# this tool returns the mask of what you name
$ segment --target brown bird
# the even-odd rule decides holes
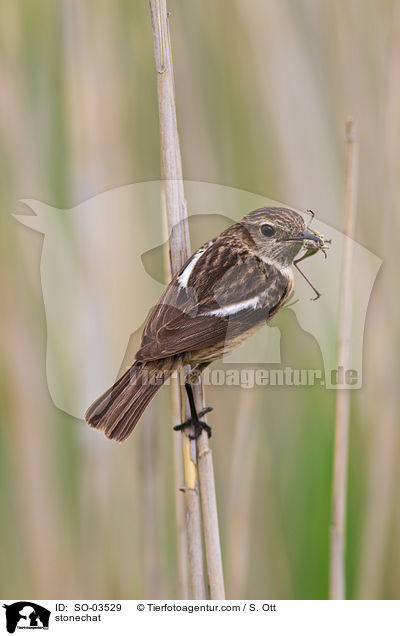
[[[261,208],[248,214],[197,250],[173,278],[150,313],[143,330],[141,344],[131,368],[109,389],[92,404],[84,416],[92,427],[103,430],[110,439],[122,441],[129,436],[143,412],[160,387],[175,369],[190,363],[194,371],[199,373],[214,360],[231,351],[274,316],[290,297],[293,289],[293,273],[290,266],[327,247],[321,234],[310,232],[300,214],[285,208]],[[196,437],[204,427],[211,435],[211,429],[198,419],[211,408],[196,413],[190,381],[185,383],[191,409],[191,418],[176,428],[193,425]],[[306,250],[301,259],[293,260],[302,248]]]

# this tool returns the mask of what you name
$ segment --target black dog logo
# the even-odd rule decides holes
[[[17,627],[27,629],[48,629],[49,621],[51,612],[45,608],[37,604],[30,601],[21,601],[9,605],[5,604],[3,606],[6,611],[6,625],[8,633],[14,633]]]

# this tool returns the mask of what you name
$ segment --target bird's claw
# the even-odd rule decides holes
[[[197,439],[201,434],[204,429],[207,433],[209,439],[212,434],[212,430],[210,426],[199,418],[209,412],[213,410],[212,407],[204,407],[197,415],[197,417],[190,417],[182,423],[173,427],[173,429],[177,431],[182,430],[188,427],[193,427],[193,432],[188,435],[190,439]]]

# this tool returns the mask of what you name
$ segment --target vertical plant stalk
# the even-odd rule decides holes
[[[182,496],[181,487],[184,482],[184,475],[182,449],[180,437],[172,430],[173,442],[174,475],[175,497],[175,508],[177,540],[177,576],[178,582],[177,586],[178,598],[183,599],[189,599],[188,560],[188,550],[185,523],[185,515],[184,500]],[[179,383],[177,377],[171,376],[171,406],[172,426],[178,425],[182,421],[181,416],[180,396]],[[169,237],[165,197],[163,191],[162,196],[162,207],[163,237],[166,246]],[[164,270],[168,279],[168,283],[171,279],[171,265],[169,249],[165,246],[163,250],[164,262]]]
[[[187,219],[187,209],[183,186],[181,157],[176,116],[172,57],[166,0],[150,0],[150,7],[157,79],[160,127],[162,176],[164,181],[164,199],[169,235],[171,270],[173,275],[178,272],[191,253]],[[205,544],[210,592],[211,599],[224,598],[224,588],[214,480],[211,451],[209,448],[207,435],[203,432],[197,443],[190,439],[186,431],[182,431],[182,442],[184,469],[184,494],[189,576],[191,595],[193,599],[206,598],[205,586],[204,582],[199,487],[201,488]],[[203,402],[202,386],[196,385],[193,390],[197,410],[201,410]],[[181,413],[185,420],[190,414],[188,403],[181,394]]]
[[[206,556],[210,597],[212,599],[217,599],[221,600],[225,599],[225,591],[220,542],[214,474],[212,456],[212,452],[209,446],[207,433],[203,430],[197,442],[198,469],[200,482],[204,540],[206,551]],[[200,384],[194,393],[196,404],[201,404],[204,408],[204,398]]]
[[[346,594],[345,585],[345,557],[348,449],[350,407],[350,390],[346,388],[338,388],[336,396],[335,431],[334,442],[332,515],[330,558],[330,599],[345,599]],[[344,218],[344,229],[345,235],[341,277],[341,287],[338,334],[338,367],[349,368],[351,357],[352,290],[352,271],[353,251],[352,238],[354,234],[356,215],[357,181],[358,165],[358,151],[355,125],[353,119],[348,119],[346,129],[346,176]]]

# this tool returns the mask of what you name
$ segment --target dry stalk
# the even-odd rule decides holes
[[[191,252],[187,221],[187,207],[184,195],[181,157],[176,116],[173,67],[166,0],[150,0],[150,5],[157,80],[160,127],[162,177],[164,181],[163,193],[169,236],[171,270],[174,275],[189,257]],[[190,588],[191,597],[195,599],[204,598],[206,594],[204,582],[199,488],[201,487],[203,522],[210,594],[212,599],[224,598],[224,589],[213,470],[211,452],[209,448],[207,435],[203,433],[196,443],[183,430],[182,439],[184,470],[184,494],[188,563]],[[201,410],[203,402],[202,388],[197,385],[194,389],[194,396],[197,409]],[[185,420],[190,414],[188,402],[181,396],[181,408],[182,416]],[[197,474],[198,463],[200,483]]]
[[[178,598],[183,599],[189,599],[188,561],[187,540],[186,535],[184,502],[180,488],[184,482],[184,478],[182,449],[179,436],[173,431],[173,437],[174,482],[175,490],[175,508],[177,540],[177,575],[178,582],[177,586]],[[180,395],[178,379],[172,376],[171,381],[171,416],[173,426],[178,425],[181,421]],[[162,195],[162,210],[163,232],[164,243],[167,244],[169,238],[167,216],[165,201],[165,197]],[[171,278],[171,264],[169,250],[166,246],[163,251],[164,261],[164,270],[168,279],[168,283]]]
[[[330,598],[339,600],[345,598],[345,545],[346,521],[348,443],[350,408],[350,390],[346,388],[339,388],[336,395],[335,431],[334,446],[333,475],[332,522],[331,531],[330,568]],[[349,368],[351,356],[352,291],[352,269],[353,251],[352,238],[354,234],[356,215],[356,207],[358,152],[355,125],[352,119],[348,119],[346,130],[346,141],[347,145],[344,226],[345,237],[341,276],[341,289],[338,332],[338,367]]]

